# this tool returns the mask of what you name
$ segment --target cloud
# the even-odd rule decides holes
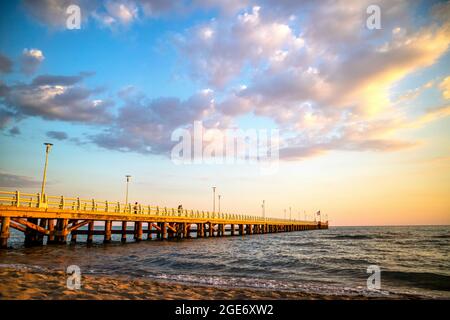
[[[439,87],[442,93],[443,98],[448,100],[449,98],[450,100],[450,76],[449,76],[442,80],[442,81],[439,85]]]
[[[68,16],[66,10],[71,5],[77,5],[80,7],[82,22],[81,28],[85,28],[91,18],[101,25],[113,29],[119,27],[128,26],[141,18],[155,18],[160,16],[169,15],[179,12],[183,13],[192,10],[187,1],[167,0],[107,0],[103,1],[95,0],[23,0],[23,6],[27,13],[37,21],[54,29],[65,29]]]
[[[0,172],[0,186],[6,188],[21,188],[36,187],[40,186],[40,182],[35,180],[35,179],[30,177],[18,175],[10,174],[2,172]]]
[[[174,144],[171,140],[171,134],[176,128],[189,126],[196,120],[206,119],[213,113],[214,107],[214,102],[212,98],[212,93],[208,91],[202,91],[183,101],[173,97],[160,98],[147,101],[140,96],[136,99],[132,98],[127,98],[124,106],[120,108],[118,116],[114,124],[101,133],[90,136],[92,142],[103,148],[121,151],[131,151],[141,153],[167,153]]]
[[[218,9],[220,13],[227,15],[225,16],[230,16],[248,7],[250,1],[246,0],[194,0],[192,5],[197,8],[200,8],[206,10],[214,9]]]
[[[86,21],[89,16],[89,14],[95,10],[99,4],[99,1],[93,0],[22,0],[23,6],[26,12],[37,21],[54,29],[61,29],[66,28],[66,21],[68,17],[67,8],[71,5],[78,5],[80,8],[82,21]]]
[[[85,72],[75,76],[61,76],[47,75],[39,76],[33,79],[30,84],[17,84],[10,86],[6,86],[5,92],[1,100],[7,107],[18,115],[23,116],[38,116],[50,120],[59,120],[71,122],[80,122],[86,124],[103,124],[111,122],[113,117],[109,110],[113,103],[110,99],[102,99],[98,97],[102,90],[97,88],[91,89],[84,86],[82,82],[87,75]]]
[[[0,129],[3,129],[15,118],[16,114],[8,110],[6,110],[2,108],[0,108]]]
[[[228,116],[236,117],[247,114],[271,118],[294,139],[284,139],[282,157],[293,158],[318,155],[330,150],[395,151],[417,145],[417,141],[402,141],[395,138],[395,133],[399,130],[447,116],[445,112],[428,113],[418,118],[411,117],[403,104],[411,100],[391,100],[391,89],[395,84],[418,71],[434,64],[447,52],[450,42],[450,25],[447,17],[440,12],[448,11],[449,4],[432,9],[427,23],[417,27],[412,26],[414,7],[405,1],[380,1],[383,14],[383,30],[369,33],[365,26],[367,1],[356,2],[349,5],[347,1],[334,1],[332,6],[315,2],[272,2],[270,7],[263,0],[260,6],[231,18],[219,18],[192,28],[177,39],[180,52],[187,58],[194,78],[206,84],[221,88],[225,84],[241,79],[246,70],[251,70],[244,87],[238,90],[226,91],[225,98],[217,103],[217,110]],[[308,14],[297,20],[293,14],[301,16],[301,9],[308,9]],[[429,83],[418,90],[416,94],[430,87]],[[265,33],[272,36],[266,40]]]
[[[442,106],[437,107],[433,108],[430,108],[427,110],[421,115],[413,121],[407,123],[405,127],[414,128],[418,128],[423,126],[431,122],[450,116],[450,105],[444,105]]]
[[[48,131],[46,134],[46,136],[52,139],[61,140],[59,141],[68,139],[68,134],[62,131]]]
[[[32,84],[34,86],[46,86],[44,85],[53,86],[71,86],[76,84],[82,81],[85,76],[83,74],[79,74],[79,75],[72,76],[52,75],[42,75],[38,76],[33,79]]]
[[[15,126],[9,130],[9,134],[12,136],[20,135],[21,133],[20,129],[16,126]]]
[[[188,1],[178,0],[179,1],[163,0],[140,0],[139,3],[145,16],[155,18],[153,17],[158,17],[164,15],[178,13],[182,13],[190,10],[190,4],[188,4]]]
[[[100,8],[93,12],[92,11],[92,16],[103,25],[112,28],[118,26],[126,26],[131,24],[138,19],[139,15],[139,9],[137,5],[134,1],[114,1],[110,0],[104,2],[104,8]]]
[[[34,73],[38,68],[42,62],[45,58],[41,50],[37,49],[24,49],[22,53],[21,60],[21,71],[26,74],[29,75]]]
[[[355,141],[342,139],[337,139],[324,144],[316,144],[312,143],[311,145],[303,146],[296,146],[280,148],[280,160],[295,161],[307,158],[319,156],[331,151],[356,151],[360,152],[363,151],[390,152],[397,151],[413,147],[418,144],[414,142],[395,140],[370,139]]]
[[[10,73],[12,70],[12,66],[13,64],[11,60],[7,57],[2,54],[0,54],[0,73]]]
[[[283,131],[281,155],[283,159],[297,159],[319,155],[334,150],[389,152],[416,146],[418,141],[404,141],[395,137],[399,130],[418,127],[449,115],[446,107],[437,108],[418,115],[411,101],[431,85],[427,78],[423,87],[398,94],[392,92],[402,80],[417,76],[417,72],[436,64],[448,51],[450,40],[449,3],[441,3],[425,9],[418,3],[405,0],[377,0],[382,12],[382,30],[368,30],[366,26],[366,8],[374,1],[366,0],[350,2],[346,0],[304,1],[261,0],[257,2],[196,0],[191,3],[158,0],[139,1],[125,0],[95,2],[87,12],[87,16],[94,17],[104,25],[115,26],[128,26],[138,20],[159,17],[172,12],[191,12],[198,9],[219,11],[219,15],[207,21],[202,21],[175,35],[173,39],[183,67],[188,67],[190,76],[202,86],[215,89],[194,94],[184,101],[174,97],[163,97],[150,100],[130,87],[117,94],[123,103],[115,117],[107,110],[111,102],[97,98],[98,91],[82,86],[84,75],[66,76],[43,75],[35,78],[31,83],[0,87],[0,92],[9,110],[26,115],[37,115],[47,119],[106,124],[101,132],[89,136],[92,142],[103,148],[144,153],[166,153],[171,146],[170,133],[178,127],[189,127],[194,120],[203,120],[208,126],[224,128],[243,114],[272,119]],[[35,15],[49,18],[47,11],[62,12],[61,2],[45,1]],[[447,77],[439,86],[446,100],[449,92]],[[418,13],[422,21],[417,24]]]
[[[191,28],[184,34],[179,34],[175,39],[176,45],[183,57],[188,59],[191,72],[194,78],[203,80],[207,85],[222,87],[235,77],[239,76],[243,68],[248,64],[256,68],[267,58],[274,56],[281,50],[289,48],[301,48],[304,42],[292,32],[288,25],[284,23],[263,21],[260,12],[260,7],[254,6],[251,11],[240,14],[233,21],[223,20],[216,20]]]

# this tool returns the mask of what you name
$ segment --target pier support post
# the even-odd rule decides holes
[[[76,230],[75,232],[71,232],[71,243],[76,243],[77,241],[77,237]],[[72,225],[73,225],[77,224],[78,220],[73,220]],[[49,228],[50,226],[50,220],[48,222],[49,224]]]
[[[167,238],[170,239],[174,238],[174,233],[172,229],[174,227],[174,223],[169,223],[169,226],[172,227],[172,228],[170,228],[167,229]]]
[[[126,243],[127,235],[127,221],[122,221],[121,240],[122,243]]]
[[[110,243],[111,241],[111,237],[112,221],[105,221],[105,230],[104,239],[104,243]]]
[[[196,237],[199,238],[203,237],[204,235],[204,224],[202,223],[197,223],[197,232]]]
[[[57,219],[56,234],[57,234],[56,239],[56,243],[59,244],[66,244],[67,235],[67,231],[68,219]]]
[[[192,224],[186,224],[185,235],[184,234],[185,238],[191,238],[191,235],[190,235]]]
[[[234,230],[235,226],[234,224],[230,224],[230,235],[233,236],[235,235],[235,228]]]
[[[43,242],[44,234],[37,232],[36,233],[36,244],[43,245]],[[39,222],[39,226],[43,228],[44,229],[46,229],[47,225],[47,219],[43,218],[41,218]]]
[[[25,236],[25,246],[33,246],[39,244],[37,231],[30,228],[31,227],[26,227]],[[32,223],[34,224],[38,224],[38,219],[36,218],[28,218],[27,221]]]
[[[143,232],[142,231],[142,222],[138,221],[140,222],[135,222],[135,233],[134,237],[135,241],[140,241],[142,240],[142,236]]]
[[[161,230],[162,232],[162,223],[158,222],[155,224],[157,225],[159,229],[157,229],[156,239],[159,240],[161,240],[162,239],[161,234],[162,234]]]
[[[152,238],[152,223],[150,222],[148,222],[147,235],[147,240],[151,240]]]
[[[240,236],[244,235],[244,225],[243,224],[239,224],[239,235],[242,235]]]
[[[89,220],[88,226],[88,230],[87,243],[89,244],[93,242],[93,236],[94,226],[94,222],[92,219],[90,222]]]
[[[187,224],[183,223],[178,223],[176,229],[177,230],[176,234],[176,238],[181,239],[183,236],[184,238],[185,231],[184,233],[185,229],[185,225]]]
[[[1,226],[0,241],[0,248],[7,248],[7,246],[9,235],[10,221],[10,217],[3,217],[1,222],[2,222]]]
[[[166,237],[167,229],[166,225],[167,225],[165,222],[161,224],[161,240],[164,240]]]
[[[51,244],[55,243],[55,233],[54,235],[55,229],[55,220],[53,219],[48,219],[48,225],[49,235],[47,240],[47,244]]]
[[[208,223],[208,231],[207,235],[208,237],[212,237],[214,235],[213,226],[211,223]]]

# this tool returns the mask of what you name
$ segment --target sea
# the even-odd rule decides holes
[[[283,290],[330,296],[375,296],[385,298],[404,296],[422,299],[450,299],[450,226],[384,226],[380,227],[331,227],[327,230],[319,230],[243,236],[172,240],[144,240],[136,243],[130,238],[126,244],[120,243],[119,235],[113,235],[113,243],[103,245],[101,236],[94,236],[94,243],[88,246],[80,234],[78,244],[50,245],[28,248],[23,246],[23,235],[13,229],[9,244],[11,248],[0,251],[0,268],[12,268],[32,270],[45,274],[64,270],[70,265],[78,266],[83,274],[116,276],[124,276],[174,282],[189,285],[197,285],[230,288],[247,288],[265,290]]]

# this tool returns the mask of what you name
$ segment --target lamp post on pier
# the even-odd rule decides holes
[[[41,189],[41,195],[40,202],[45,202],[45,194],[44,196],[45,191],[46,179],[46,175],[48,163],[48,155],[53,144],[51,143],[44,143],[44,144],[46,147],[46,155],[44,168],[42,184]]]
[[[125,203],[128,208],[128,200],[129,188],[129,184],[131,176],[132,175],[127,175],[125,176],[126,178],[126,199]]]
[[[215,212],[215,195],[216,187],[214,186],[212,187],[213,191],[213,215]]]
[[[263,200],[262,203],[262,214],[264,221],[265,219],[265,200]]]

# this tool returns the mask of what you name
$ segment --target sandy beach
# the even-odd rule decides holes
[[[70,299],[105,300],[165,300],[188,299],[196,300],[207,299],[287,299],[304,300],[327,299],[370,299],[366,296],[355,296],[317,295],[298,292],[261,290],[257,289],[217,288],[210,286],[199,286],[146,279],[139,279],[127,277],[88,275],[82,276],[81,290],[69,290],[66,286],[66,275],[62,272],[55,272],[51,274],[46,274],[5,268],[0,271],[0,300],[27,300],[31,299],[44,300],[66,300]],[[396,298],[390,295],[389,299]]]

